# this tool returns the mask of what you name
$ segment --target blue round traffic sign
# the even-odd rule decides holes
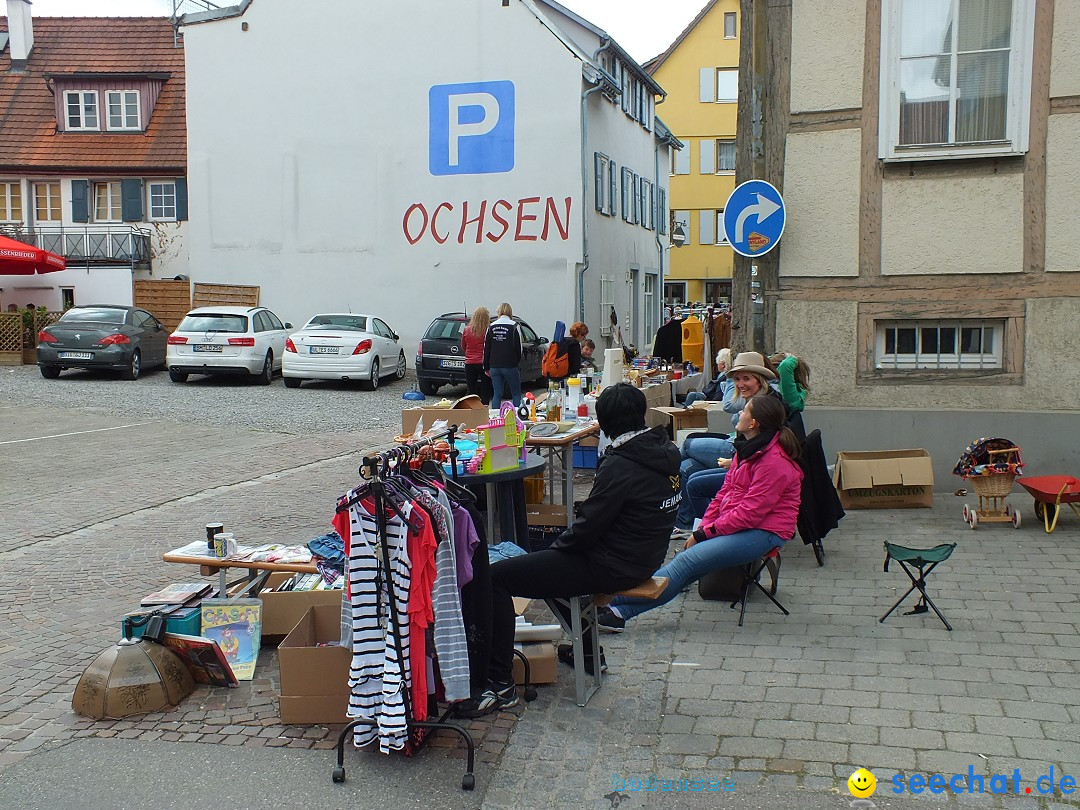
[[[760,180],[748,180],[736,187],[728,199],[724,209],[723,226],[726,237],[735,252],[748,257],[757,257],[765,254],[774,248],[782,236],[786,223],[786,209],[779,191],[768,182]]]

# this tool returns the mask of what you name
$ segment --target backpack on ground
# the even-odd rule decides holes
[[[569,373],[569,356],[565,340],[560,340],[549,345],[543,357],[541,368],[542,374],[549,379],[559,379],[567,377]]]

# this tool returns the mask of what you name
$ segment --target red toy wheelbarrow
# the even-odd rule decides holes
[[[1034,510],[1037,517],[1043,520],[1046,533],[1052,533],[1057,524],[1062,504],[1068,505],[1079,518],[1080,510],[1076,504],[1080,502],[1080,479],[1064,475],[1053,475],[1036,477],[1023,477],[1017,480],[1034,498]],[[1053,514],[1051,519],[1050,507],[1053,507]]]

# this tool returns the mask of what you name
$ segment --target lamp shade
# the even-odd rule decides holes
[[[140,639],[121,641],[104,651],[86,668],[75,689],[72,700],[72,707],[76,713],[95,718],[118,719],[132,715],[156,711],[179,704],[194,690],[195,685],[191,675],[179,657],[172,651],[154,642]]]

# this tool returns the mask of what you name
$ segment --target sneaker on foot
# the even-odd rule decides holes
[[[478,696],[460,702],[455,705],[455,714],[461,717],[470,718],[480,717],[495,711],[510,708],[519,704],[515,683],[503,684],[492,683]]]
[[[609,608],[603,607],[598,610],[597,623],[599,628],[602,632],[615,633],[622,633],[625,629],[626,621]]]
[[[559,661],[572,667],[574,666],[574,652],[572,643],[559,644],[557,651],[557,656]],[[584,654],[584,669],[590,675],[594,674],[593,664],[594,662],[594,656],[589,653]],[[607,671],[606,658],[601,647],[600,662],[600,670],[602,673]]]

